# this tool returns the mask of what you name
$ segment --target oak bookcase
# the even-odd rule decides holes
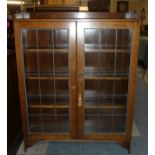
[[[46,18],[42,16],[37,18],[32,15],[30,19],[14,19],[16,53],[21,107],[25,148],[30,146],[37,141],[42,140],[91,140],[114,141],[119,143],[130,151],[134,104],[134,100],[136,73],[137,57],[139,30],[139,20],[135,19],[107,19],[100,13],[83,13],[77,12],[71,13],[53,13]]]

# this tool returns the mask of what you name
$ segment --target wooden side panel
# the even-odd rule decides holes
[[[133,31],[132,46],[131,53],[130,70],[130,76],[129,91],[128,108],[127,126],[127,136],[128,140],[130,140],[132,135],[132,127],[134,108],[134,104],[135,88],[136,84],[137,66],[138,56],[139,40],[139,32],[140,24],[139,22],[135,22],[134,24],[133,22]]]
[[[16,143],[22,142],[21,141],[22,139],[21,126],[22,128],[21,119],[20,104],[19,97],[18,86],[17,69],[15,53],[15,50],[13,49],[8,49],[7,62],[7,148],[8,154],[12,155],[11,154],[13,150],[14,152],[15,147],[20,145]]]
[[[25,89],[25,85],[23,73],[23,60],[21,43],[20,28],[20,24],[16,22],[15,21],[14,26],[15,40],[16,56],[17,65],[18,79],[19,93],[20,99],[20,103],[22,119],[22,125],[23,133],[25,144],[26,145],[27,145],[26,142],[28,133],[27,122],[27,117],[26,102]]]

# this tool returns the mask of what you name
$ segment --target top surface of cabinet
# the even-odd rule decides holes
[[[139,19],[125,19],[125,14],[123,13],[118,13],[102,12],[80,12],[76,11],[72,12],[68,12],[66,11],[64,12],[60,11],[62,12],[56,11],[57,12],[52,11],[54,12],[31,12],[30,15],[30,19],[23,19],[26,21],[34,19],[37,20],[37,19],[41,20],[42,18],[42,20],[57,19],[76,19],[74,20],[83,19],[100,19],[104,20],[102,19],[113,20],[111,19],[120,20],[121,18],[121,21],[139,21]],[[22,19],[18,20],[21,21],[22,21]]]

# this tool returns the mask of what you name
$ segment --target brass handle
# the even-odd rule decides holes
[[[79,94],[78,101],[78,107],[81,107],[82,105],[82,98],[81,94]]]

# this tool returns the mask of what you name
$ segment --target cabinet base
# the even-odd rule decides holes
[[[120,144],[123,148],[127,149],[127,150],[130,155],[131,151],[131,141],[115,141],[116,143]],[[40,140],[36,139],[32,139],[30,140],[24,140],[24,152],[25,152],[28,150],[26,149],[30,147],[38,141]],[[107,142],[103,140],[98,140],[100,141],[96,140],[91,140],[77,139],[68,139],[64,140],[66,139],[62,140],[57,140],[59,139],[55,140],[56,141],[73,141],[71,142],[76,141],[74,142],[78,141],[89,142],[95,141],[93,142],[100,142],[98,141],[103,142]],[[55,139],[50,139],[53,140]],[[114,142],[114,141],[110,141],[113,142]]]
[[[121,146],[128,150],[128,153],[131,153],[131,141],[127,142],[118,142]]]

